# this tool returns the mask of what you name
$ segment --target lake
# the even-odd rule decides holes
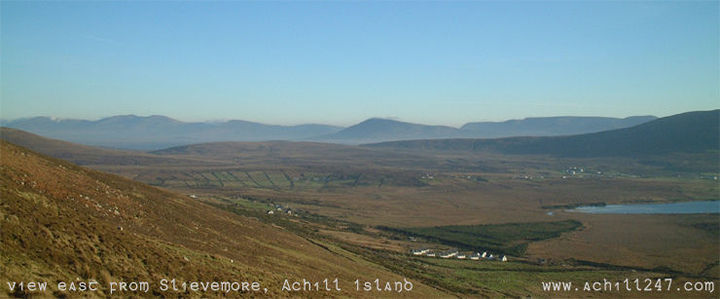
[[[596,214],[688,214],[711,213],[720,213],[720,201],[693,201],[691,202],[663,203],[641,204],[622,204],[599,206],[583,206],[568,210],[566,211]]]

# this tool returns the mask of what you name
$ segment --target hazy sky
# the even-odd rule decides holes
[[[584,115],[614,116],[647,115],[665,116],[682,112],[720,108],[719,13],[718,1],[556,2],[277,2],[35,2],[29,3],[1,1],[1,93],[0,118],[9,119],[39,115],[91,119],[120,114],[160,114],[187,121],[229,119],[241,119],[275,124],[322,123],[349,125],[370,117],[391,117],[406,121],[453,125],[482,120],[501,120],[531,116]]]

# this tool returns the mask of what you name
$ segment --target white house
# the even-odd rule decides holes
[[[452,251],[449,251],[445,252],[440,255],[441,258],[450,258],[455,256],[458,255],[458,251],[456,250]]]
[[[270,210],[266,213],[270,215],[274,214],[274,211],[273,210]]]
[[[484,251],[481,256],[481,258],[486,258],[487,257],[487,253],[488,252]]]
[[[424,248],[422,249],[415,249],[411,251],[413,255],[423,255],[428,253],[429,251],[430,253],[430,249]]]
[[[457,259],[466,259],[466,255],[464,254],[458,254],[457,257]]]
[[[501,259],[502,262],[507,262],[507,260],[508,260],[506,256],[503,255]]]

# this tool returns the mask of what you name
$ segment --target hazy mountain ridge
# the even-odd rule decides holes
[[[430,139],[465,138],[491,138],[525,136],[553,136],[582,134],[629,127],[657,119],[655,116],[634,116],[625,118],[593,117],[547,117],[527,118],[519,120],[510,120],[502,122],[478,122],[468,123],[459,128],[418,124],[386,119],[373,118],[342,130],[334,134],[317,138],[318,141],[335,142],[355,144],[407,140]]]
[[[4,126],[23,130],[43,136],[89,145],[117,148],[149,150],[196,143],[220,141],[254,141],[277,140],[300,140],[316,136],[334,133],[342,128],[333,126],[310,124],[291,126],[269,125],[245,121],[234,120],[223,122],[183,122],[168,117],[156,115],[145,117],[130,115],[124,115],[105,118],[96,121],[80,120],[57,120],[47,117],[37,117],[6,122]]]
[[[165,116],[155,115],[144,117],[132,115],[119,115],[96,120],[57,119],[46,117],[36,117],[3,122],[3,126],[19,129],[43,136],[87,145],[116,148],[143,150],[155,150],[176,146],[201,143],[231,141],[267,141],[276,140],[299,141],[312,141],[353,144],[406,140],[427,139],[505,137],[516,136],[551,136],[588,133],[633,126],[656,118],[652,116],[629,117],[624,119],[600,117],[552,117],[530,118],[500,122],[481,122],[469,123],[459,128],[447,126],[418,124],[379,118],[372,118],[347,128],[318,124],[306,124],[291,126],[271,125],[240,120],[231,120],[223,122],[183,122]]]

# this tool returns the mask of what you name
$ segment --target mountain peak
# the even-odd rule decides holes
[[[332,135],[324,138],[330,140],[342,140],[349,143],[357,143],[382,140],[382,141],[395,140],[401,140],[425,138],[444,138],[458,136],[458,129],[445,126],[436,126],[417,124],[382,118],[371,118],[340,131]]]
[[[128,114],[126,115],[120,115],[112,116],[100,119],[98,122],[126,121],[140,121],[147,120],[156,121],[179,122],[179,121],[169,117],[161,115],[140,116],[133,114]]]

